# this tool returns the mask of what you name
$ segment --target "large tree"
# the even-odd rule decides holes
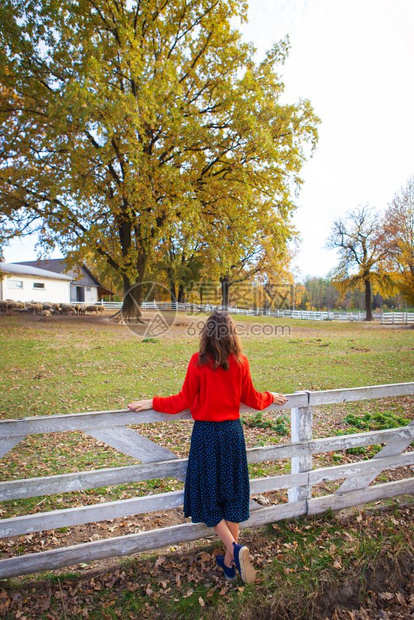
[[[263,216],[277,207],[285,220],[293,208],[291,189],[300,183],[301,164],[316,144],[318,121],[307,99],[290,105],[278,102],[284,87],[276,71],[288,53],[287,40],[275,45],[258,65],[254,60],[254,47],[242,41],[240,33],[232,27],[235,17],[246,19],[246,2],[240,0],[86,0],[3,0],[0,9],[0,84],[0,168],[1,228],[3,241],[37,230],[46,251],[56,245],[75,262],[91,250],[121,275],[125,294],[123,317],[140,316],[141,283],[154,256],[154,249],[178,221],[191,222],[196,243],[202,220],[210,225],[228,213],[250,214],[253,223],[259,210]],[[215,252],[221,251],[217,236]]]
[[[379,241],[380,217],[373,208],[366,205],[349,212],[345,218],[334,221],[329,238],[326,246],[339,250],[339,263],[332,273],[332,281],[342,293],[349,289],[363,287],[365,294],[365,304],[366,316],[364,320],[373,321],[372,310],[372,293],[374,288],[380,292],[392,289],[392,281],[384,266],[384,260],[386,256],[386,252],[380,245]]]

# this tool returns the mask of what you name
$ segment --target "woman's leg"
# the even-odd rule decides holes
[[[239,524],[237,523],[225,520],[225,522],[233,537],[236,543],[238,543],[239,529]],[[231,554],[229,554],[228,550],[226,550],[225,559],[225,564],[229,566],[231,565],[233,558],[233,548]]]
[[[239,523],[237,523],[226,520],[226,523],[235,540],[236,543],[238,543],[239,531]]]
[[[225,556],[224,561],[227,566],[231,566],[233,559],[233,542],[237,542],[234,537],[226,521],[223,518],[214,528],[216,534],[220,537],[224,544],[226,548],[226,552]]]

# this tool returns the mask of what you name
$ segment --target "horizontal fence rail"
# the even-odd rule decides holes
[[[286,405],[271,405],[267,411],[291,409],[291,443],[247,449],[248,463],[291,459],[291,473],[250,480],[251,495],[288,488],[289,503],[263,508],[251,499],[251,518],[240,527],[249,527],[287,518],[322,512],[414,492],[414,478],[369,486],[386,469],[414,465],[414,451],[406,451],[414,440],[414,421],[404,427],[316,439],[312,437],[312,406],[414,394],[414,382],[319,391],[302,391],[289,394]],[[192,419],[188,410],[172,415],[152,411],[136,412],[111,410],[62,415],[42,416],[0,421],[0,456],[4,455],[29,435],[68,431],[81,431],[140,461],[135,465],[0,482],[0,500],[5,501],[77,491],[157,478],[185,479],[188,459],[180,459],[172,451],[151,441],[127,426]],[[212,535],[212,528],[187,522],[179,525],[96,541],[0,560],[0,578],[4,578],[63,567],[107,557],[121,556]],[[183,490],[26,515],[0,520],[0,538],[27,534],[180,507],[183,502]],[[378,444],[385,446],[369,460],[313,469],[312,455]],[[322,482],[344,480],[334,493],[320,497],[312,497],[312,487]],[[254,412],[251,408],[241,405],[240,412]]]

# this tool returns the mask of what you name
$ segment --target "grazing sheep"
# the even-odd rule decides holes
[[[104,313],[105,309],[106,308],[102,305],[96,306],[97,308],[97,312],[102,315]]]
[[[26,311],[29,313],[37,314],[41,314],[42,310],[43,310],[42,305],[43,304],[39,303],[28,302],[26,307]]]
[[[69,314],[76,314],[76,310],[75,309],[72,305],[68,304],[62,304],[61,307],[60,313],[68,315]]]
[[[0,303],[0,311],[10,312],[13,311],[23,311],[25,310],[25,306],[24,302],[7,299],[5,300],[1,300]]]
[[[28,301],[26,304],[26,312],[30,312],[30,314],[37,314],[39,311],[38,304],[33,303],[32,301]],[[39,304],[40,308],[40,313],[42,310],[42,304]]]
[[[19,311],[24,308],[24,304],[21,302],[17,301],[8,301],[4,302],[6,305],[5,309],[8,311]]]
[[[46,317],[50,317],[52,313],[51,314],[51,310],[45,309],[46,310],[42,310],[41,315],[42,313],[42,316]]]
[[[86,307],[85,312],[87,313],[96,314],[97,312],[97,306],[93,305],[90,305]]]

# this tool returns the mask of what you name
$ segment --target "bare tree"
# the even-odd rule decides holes
[[[363,287],[365,292],[365,302],[366,316],[364,320],[369,321],[373,320],[372,311],[372,291],[374,286],[380,292],[389,290],[392,286],[391,279],[385,269],[384,262],[386,252],[379,243],[379,233],[381,226],[379,214],[371,207],[365,205],[347,213],[345,218],[334,221],[330,235],[327,242],[327,247],[339,250],[339,263],[334,270],[332,283],[343,293],[349,289]]]

